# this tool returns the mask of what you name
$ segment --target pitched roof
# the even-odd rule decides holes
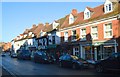
[[[111,16],[115,15],[119,13],[120,13],[120,11],[118,10],[120,6],[120,2],[119,4],[117,3],[114,4],[114,8],[115,8],[112,12],[108,13],[105,14],[104,11],[104,4],[98,6],[94,8],[87,7],[88,9],[92,11],[91,14],[91,15],[90,19],[88,19],[84,20],[84,12],[81,12],[77,14],[76,19],[72,24],[69,24],[69,15],[67,15],[62,25],[61,24],[61,29],[64,28],[77,25],[78,24],[86,23],[92,21],[99,19],[100,19]]]
[[[33,34],[34,33],[36,37],[39,37],[40,31],[44,29],[44,24],[40,23],[39,25],[38,23],[38,27],[34,30]]]
[[[48,32],[52,30],[53,29],[52,24],[46,23],[43,30],[44,32]]]
[[[89,7],[86,7],[89,11],[93,12],[93,8]]]

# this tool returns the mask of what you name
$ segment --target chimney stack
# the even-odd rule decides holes
[[[32,28],[36,27],[36,24],[33,24]]]
[[[77,11],[77,9],[72,9],[72,10],[71,14],[75,16],[78,14]]]

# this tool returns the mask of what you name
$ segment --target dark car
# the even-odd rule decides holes
[[[19,59],[30,60],[31,58],[31,54],[29,50],[22,50],[18,52],[17,57]]]
[[[62,56],[59,58],[59,66],[62,67],[72,67],[74,69],[84,68],[88,67],[88,65],[87,61],[84,60],[79,58],[76,56],[71,55],[67,54]]]
[[[10,57],[11,56],[13,58],[17,58],[17,53],[11,53]]]
[[[1,54],[2,57],[5,57],[6,55],[3,51]]]
[[[95,65],[96,71],[100,73],[101,72],[105,72],[109,70],[115,70],[113,71],[117,70],[115,71],[120,71],[120,53],[115,53],[113,54],[107,58],[106,59],[97,61]]]
[[[47,63],[53,63],[54,60],[52,56],[48,55],[46,52],[42,51],[36,51],[34,54],[34,62]]]

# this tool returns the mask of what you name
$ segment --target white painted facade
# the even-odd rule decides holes
[[[89,11],[86,7],[85,9],[84,14],[84,20],[89,19],[91,14],[90,9]]]
[[[47,44],[52,45],[54,40],[53,37],[55,38],[55,44],[60,44],[60,32],[58,31],[53,32],[48,34],[48,38],[49,42],[48,40],[49,43]]]
[[[53,29],[54,29],[60,24],[55,22],[55,21],[51,24],[53,25]]]
[[[22,40],[14,42],[14,46],[13,44],[14,48],[14,52],[16,53],[18,49],[20,49],[21,46],[24,45],[27,40],[28,39],[23,39],[25,40]]]

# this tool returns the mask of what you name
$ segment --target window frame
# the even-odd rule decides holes
[[[64,42],[68,42],[68,40],[69,34],[68,36],[68,31],[64,32]],[[65,33],[67,33],[67,37],[66,35]],[[67,38],[67,41],[66,39]]]
[[[91,26],[91,36],[93,40],[99,39],[98,38],[98,26],[94,25],[96,26]],[[97,27],[97,31],[95,32],[93,31],[93,27]],[[93,38],[93,34],[96,34],[97,32],[97,37],[95,38]]]
[[[108,22],[110,23],[105,23],[104,26],[104,38],[112,38],[113,36],[113,31],[112,26],[112,22]],[[106,30],[105,26],[109,24],[111,24],[111,29],[107,30]],[[112,35],[111,36],[107,36],[106,33],[107,32],[108,32],[111,31],[112,33]]]
[[[72,30],[71,32],[72,32],[71,36],[72,34],[71,40],[74,41],[78,38],[76,38],[77,33],[76,30]],[[75,31],[75,35],[74,32],[73,31]]]
[[[112,3],[108,3],[110,4],[106,4],[104,7],[105,9],[105,13],[108,13],[113,11],[113,10],[112,6],[113,8]]]
[[[81,41],[86,40],[86,28],[81,28],[80,31],[80,40],[83,40]],[[85,33],[83,35],[82,29],[85,29]],[[84,38],[81,36],[85,36],[85,38]]]

